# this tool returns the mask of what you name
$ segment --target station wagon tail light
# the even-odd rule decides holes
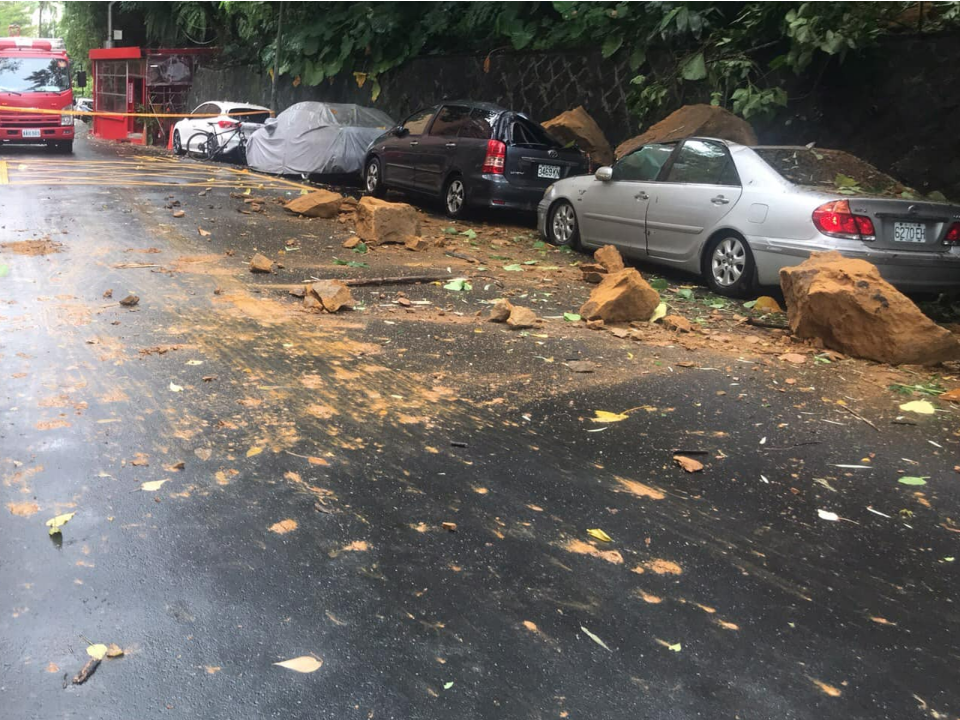
[[[943,240],[944,244],[949,245],[960,245],[960,222],[954,222],[949,228]]]
[[[487,143],[487,149],[482,168],[482,174],[504,174],[506,146],[502,141],[491,139]]]
[[[216,124],[222,129],[233,128],[237,127],[240,123],[236,121],[221,120]]]
[[[838,200],[826,203],[815,209],[812,215],[813,222],[819,231],[828,236],[859,240],[874,240],[876,235],[875,229],[872,221],[868,216],[854,215],[851,211],[847,200]]]

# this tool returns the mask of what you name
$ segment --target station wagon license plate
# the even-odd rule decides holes
[[[560,179],[560,167],[556,165],[548,165],[540,164],[538,167],[537,174],[538,178],[555,179]]]
[[[925,225],[920,223],[898,222],[894,222],[894,241],[906,243],[926,243],[925,229]]]
[[[40,129],[22,129],[22,138],[37,138],[41,137]]]

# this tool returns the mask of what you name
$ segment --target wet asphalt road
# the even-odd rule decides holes
[[[954,718],[960,714],[956,589],[959,517],[957,412],[891,426],[897,399],[875,398],[879,432],[849,416],[824,413],[820,396],[840,397],[842,382],[803,393],[732,357],[697,356],[697,368],[681,368],[668,350],[631,347],[655,371],[612,382],[581,375],[561,384],[538,383],[538,355],[598,357],[597,340],[516,339],[505,330],[414,321],[366,311],[329,319],[292,312],[283,295],[247,273],[244,259],[258,241],[218,204],[243,178],[189,163],[155,166],[129,152],[82,144],[72,160],[34,151],[3,150],[11,184],[0,187],[0,244],[49,235],[62,251],[34,257],[0,249],[0,690],[3,718],[634,718]],[[87,660],[86,642],[118,643],[126,656],[105,661],[82,687],[68,683]],[[301,675],[273,664],[308,654],[323,662],[316,672]],[[680,448],[707,465],[703,473],[685,474],[670,461]],[[590,423],[594,411],[640,408],[620,423]],[[45,520],[75,511],[59,541],[48,536]],[[163,205],[171,194],[182,200],[188,218],[178,224]],[[491,380],[506,377],[523,387],[505,398]],[[122,262],[156,263],[176,272],[111,267]],[[897,484],[903,474],[927,477],[922,488]],[[142,298],[136,309],[115,305],[129,291]],[[614,542],[594,541],[590,528],[601,528]],[[210,242],[195,231],[199,221],[214,232]],[[157,491],[143,491],[141,483],[168,480]],[[840,521],[821,520],[817,509],[838,513]]]

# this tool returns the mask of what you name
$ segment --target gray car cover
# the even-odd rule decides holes
[[[395,124],[390,117],[378,110],[352,104],[301,102],[289,107],[250,136],[246,148],[247,164],[258,171],[274,174],[343,174],[360,173],[366,152],[374,140]]]

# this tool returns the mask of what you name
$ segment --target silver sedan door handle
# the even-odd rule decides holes
[[[445,144],[446,149],[447,148],[454,148],[458,145],[454,142],[449,142]]]
[[[716,205],[729,204],[730,201],[723,196],[719,195],[711,199],[711,202]]]
[[[642,200],[647,200],[649,199],[649,195],[645,192],[644,191],[640,191],[636,196],[635,194],[635,199]]]

